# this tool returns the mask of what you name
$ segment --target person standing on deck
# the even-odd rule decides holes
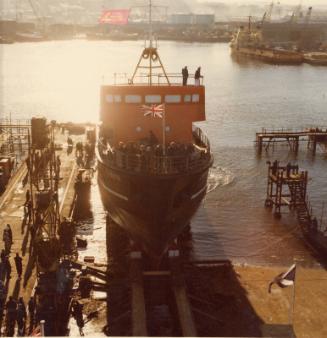
[[[187,84],[188,77],[189,75],[188,70],[186,65],[182,70],[183,86],[186,86]]]
[[[195,81],[195,85],[198,86],[200,85],[201,71],[201,67],[198,67],[195,73],[195,77],[194,75]]]

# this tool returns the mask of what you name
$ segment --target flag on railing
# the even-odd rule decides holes
[[[293,285],[295,280],[296,270],[296,264],[293,264],[287,271],[280,274],[273,279],[273,281],[271,281],[269,285],[268,292],[271,293],[271,289],[273,284],[277,284],[279,287],[284,288]]]
[[[142,105],[142,107],[141,108],[144,114],[144,116],[148,116],[155,117],[163,118],[164,110],[164,104],[156,105],[154,105],[154,104],[150,106],[146,105]]]
[[[101,16],[99,20],[100,23],[105,24],[121,25],[125,25],[128,23],[128,19],[130,11],[129,9],[120,9],[118,10],[112,10],[104,11]]]

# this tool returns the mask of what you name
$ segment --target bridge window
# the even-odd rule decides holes
[[[121,95],[115,95],[110,94],[106,95],[106,102],[111,103],[120,103],[122,100]]]
[[[192,97],[192,102],[199,102],[200,100],[200,95],[198,94],[193,94]]]
[[[113,103],[114,101],[113,95],[106,95],[106,101],[109,103]]]
[[[161,95],[146,95],[145,98],[145,103],[161,103]]]
[[[168,103],[180,103],[181,101],[181,95],[166,95],[165,98],[165,102]]]
[[[184,102],[186,103],[191,102],[191,95],[188,94],[184,96]]]
[[[116,103],[118,103],[122,102],[122,99],[121,95],[114,95],[114,102]]]
[[[125,98],[125,102],[128,103],[141,103],[142,101],[142,97],[139,95],[126,95]]]

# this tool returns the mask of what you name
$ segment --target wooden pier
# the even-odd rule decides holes
[[[308,128],[300,131],[286,130],[268,130],[264,129],[260,132],[256,132],[256,142],[257,150],[258,154],[261,154],[263,149],[267,151],[272,147],[279,143],[285,143],[289,145],[289,150],[297,154],[299,150],[300,142],[307,142],[307,147],[312,153],[314,155],[316,154],[317,146],[321,147],[322,151],[327,152],[327,128]]]

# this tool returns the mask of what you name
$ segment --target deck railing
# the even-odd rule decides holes
[[[203,168],[207,167],[212,160],[209,141],[202,131],[198,127],[193,131],[194,143],[191,147],[186,147],[182,150],[175,149],[167,149],[167,152],[165,156],[156,153],[156,151],[153,147],[147,148],[139,152],[130,152],[127,150],[116,150],[105,144],[99,144],[99,152],[100,150],[102,160],[109,166],[129,171],[140,172],[144,172],[154,174],[171,174],[191,172],[200,170]],[[170,152],[178,152],[181,154],[173,154]]]
[[[149,81],[150,75],[145,73],[141,73],[135,76],[133,84],[126,73],[114,73],[112,78],[107,79],[106,77],[103,77],[103,83],[112,83],[115,85],[136,85],[134,86],[141,85],[148,85]],[[152,85],[167,86],[167,80],[165,74],[161,73],[156,74],[152,74]],[[167,76],[171,85],[183,85],[183,78],[181,73],[166,73]],[[190,86],[196,85],[195,84],[194,74],[189,74],[187,85]],[[204,81],[203,75],[200,78],[200,85],[203,85]]]

